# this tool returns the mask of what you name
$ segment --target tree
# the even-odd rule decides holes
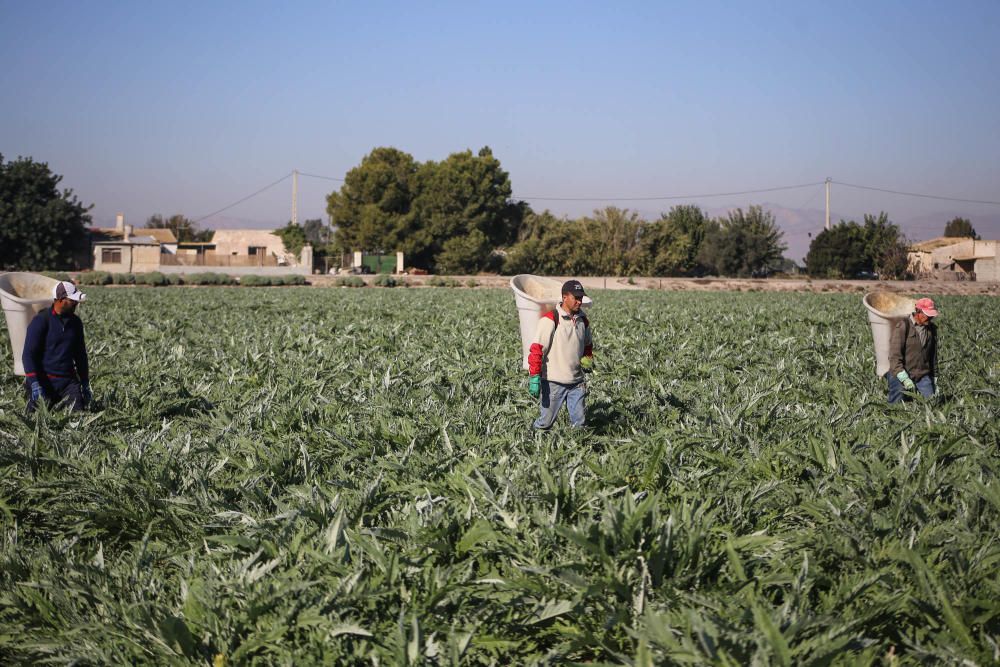
[[[327,196],[327,212],[336,231],[334,235],[334,244],[338,252],[346,253],[358,250],[387,251],[403,251],[410,254],[423,247],[412,211],[413,201],[416,195],[418,164],[411,155],[391,147],[378,147],[363,158],[361,164],[349,171],[339,192],[334,192]]]
[[[783,233],[777,225],[773,215],[759,206],[752,206],[745,212],[741,209],[730,212],[726,218],[709,225],[697,259],[720,275],[745,277],[766,273],[770,267],[780,261],[787,246],[783,241]]]
[[[302,249],[307,242],[307,238],[303,227],[289,221],[285,226],[274,230],[274,234],[281,238],[286,251],[294,255],[299,255]]]
[[[308,219],[302,225],[302,229],[306,240],[314,246],[319,247],[324,245],[330,242],[332,235],[330,228],[320,219]]]
[[[661,214],[659,221],[645,224],[640,233],[639,272],[646,275],[667,276],[689,275],[703,273],[703,268],[697,262],[698,253],[709,225],[709,220],[698,206],[685,205],[673,207],[668,214]]]
[[[148,229],[170,229],[173,233],[178,242],[192,242],[207,241],[211,239],[213,231],[209,229],[199,230],[197,224],[181,214],[175,214],[167,218],[160,214],[154,214],[147,219],[144,227]]]
[[[907,243],[898,226],[891,222],[884,211],[877,215],[865,214],[863,224],[843,220],[829,230],[825,230],[812,240],[806,260],[809,276],[832,278],[855,278],[866,273],[876,273],[884,279],[901,279],[909,277]]]
[[[90,224],[89,208],[82,205],[70,189],[58,190],[62,177],[51,172],[47,164],[22,157],[6,163],[0,153],[0,268],[15,270],[31,270],[81,268],[88,249],[86,226]]]
[[[946,237],[967,237],[975,239],[980,239],[971,223],[968,219],[957,217],[946,224],[944,235]]]
[[[806,260],[807,271],[810,276],[820,278],[853,278],[864,272],[874,272],[874,264],[867,251],[865,234],[863,228],[855,222],[842,221],[822,231],[811,241]]]
[[[419,242],[423,246],[413,252],[411,260],[417,266],[433,267],[443,261],[452,266],[457,262],[471,271],[483,269],[490,253],[483,254],[481,244],[483,237],[491,249],[505,246],[514,242],[525,212],[525,205],[511,200],[512,188],[508,173],[502,169],[489,147],[484,147],[474,156],[470,150],[451,154],[443,162],[425,162],[418,171],[418,193],[413,204],[419,230]],[[460,261],[455,254],[461,247],[474,254]],[[441,256],[447,243],[457,238],[450,246],[446,260]]]

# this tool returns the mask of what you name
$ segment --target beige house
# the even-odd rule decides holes
[[[161,254],[171,242],[176,248],[176,240],[170,229],[153,229],[141,230],[141,234],[135,235],[132,225],[124,225],[122,230],[95,229],[92,244],[94,270],[124,273],[135,273],[161,270]]]
[[[266,230],[216,230],[210,242],[179,242],[170,229],[141,229],[137,234],[132,226],[124,224],[124,216],[119,213],[115,229],[92,228],[93,269],[121,273],[137,273],[155,271],[170,273],[180,273],[196,271],[219,271],[231,274],[272,274],[295,273],[307,275],[312,272],[313,257],[311,245],[305,245],[299,255],[287,252],[280,237]]]
[[[1000,241],[992,240],[982,240],[960,237],[940,237],[914,244],[909,251],[909,258],[911,270],[920,277],[954,280],[970,280],[994,282],[1000,281],[1000,266],[997,255],[997,247]]]

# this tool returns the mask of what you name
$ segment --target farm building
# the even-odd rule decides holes
[[[156,271],[168,273],[181,273],[193,270],[202,271],[216,270],[231,273],[295,273],[308,275],[312,270],[312,246],[306,245],[298,256],[287,251],[280,237],[266,230],[216,230],[210,242],[179,242],[170,229],[142,229],[136,232],[131,225],[125,225],[123,216],[119,215],[114,229],[92,229],[93,269],[102,271],[134,273]]]
[[[1000,264],[997,257],[997,247],[1000,241],[957,237],[939,237],[914,244],[909,251],[909,258],[911,270],[920,277],[935,278],[946,280],[970,280],[994,282],[1000,281]]]

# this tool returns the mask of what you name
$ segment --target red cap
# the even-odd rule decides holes
[[[937,317],[939,313],[936,309],[933,300],[929,298],[922,298],[917,300],[914,305],[916,309],[922,312],[929,317]]]

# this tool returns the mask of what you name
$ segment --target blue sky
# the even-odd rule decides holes
[[[829,176],[840,182],[979,200],[1000,200],[1000,2],[818,2],[484,3],[32,2],[0,0],[0,150],[7,160],[25,154],[47,162],[86,203],[94,203],[94,221],[107,224],[118,210],[139,225],[152,213],[182,213],[194,219],[236,201],[294,169],[339,178],[375,146],[396,146],[422,161],[489,144],[510,174],[517,197],[618,198],[722,192],[818,182]],[[995,238],[1000,232],[1000,206],[961,204],[836,187],[833,200],[835,216],[854,217],[884,209],[918,239],[936,234],[924,218],[962,212]],[[292,188],[289,180],[203,224],[266,226],[288,220]],[[711,210],[767,202],[794,209],[823,209],[822,186],[807,189],[691,201]],[[333,182],[300,179],[299,219],[322,216]],[[607,203],[533,200],[533,207],[578,216]],[[614,202],[650,217],[678,202]]]

